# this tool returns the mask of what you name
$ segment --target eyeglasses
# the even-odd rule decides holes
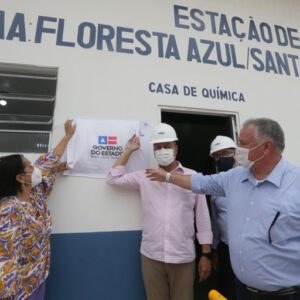
[[[216,153],[212,154],[213,158],[216,160],[221,159],[219,158],[224,157],[231,156],[229,155],[236,153],[233,151],[225,151],[227,150],[223,151],[220,153]]]

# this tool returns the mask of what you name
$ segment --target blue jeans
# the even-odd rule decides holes
[[[300,300],[300,294],[296,294],[283,296],[261,297],[257,297],[252,294],[247,290],[245,285],[238,280],[237,280],[236,284],[237,292],[237,299],[240,300]]]

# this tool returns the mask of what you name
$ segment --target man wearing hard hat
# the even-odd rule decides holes
[[[230,260],[228,244],[227,215],[227,209],[228,202],[225,197],[212,196],[210,201],[212,216],[213,240],[213,262],[213,267],[217,270],[219,279],[219,291],[227,298],[231,300],[236,300],[235,281],[235,276],[232,269]],[[235,159],[235,150],[237,146],[233,140],[226,136],[217,136],[212,142],[210,146],[210,155],[214,160],[218,172],[227,171],[238,165]]]
[[[143,222],[143,228],[141,248],[142,272],[148,300],[193,300],[193,287],[195,272],[195,249],[194,238],[195,234],[194,221],[196,216],[197,236],[198,241],[202,246],[202,255],[198,266],[200,281],[205,280],[211,273],[211,250],[212,234],[208,210],[205,195],[198,195],[169,183],[168,179],[173,173],[190,175],[196,172],[183,167],[176,159],[178,148],[177,143],[178,139],[175,131],[170,125],[162,123],[156,126],[153,131],[152,138],[153,149],[155,158],[160,168],[167,172],[167,182],[160,182],[148,181],[144,170],[125,174],[125,166],[133,152],[140,148],[140,142],[138,137],[134,135],[128,142],[124,151],[108,174],[107,181],[111,185],[139,190],[141,194]]]

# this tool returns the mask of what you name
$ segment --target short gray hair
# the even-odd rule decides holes
[[[265,118],[258,118],[256,119],[249,119],[244,122],[243,127],[245,127],[249,125],[254,125],[256,129],[256,138],[258,142],[262,142],[268,139],[273,141],[274,145],[276,149],[280,154],[284,151],[285,145],[285,138],[284,133],[279,123],[271,119]]]

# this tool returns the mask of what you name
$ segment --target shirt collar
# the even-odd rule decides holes
[[[177,161],[178,163],[177,167],[170,172],[175,173],[182,173],[183,175],[184,171],[184,168],[179,161]],[[160,167],[160,169],[164,169],[162,168]]]
[[[281,182],[286,166],[286,162],[284,158],[281,158],[280,160],[275,166],[272,171],[263,181],[267,181],[273,184],[278,187],[280,187]],[[251,182],[252,184],[256,185],[255,180],[253,174],[250,170],[251,169],[248,169],[244,171],[241,177],[241,181],[243,182],[247,180]]]

